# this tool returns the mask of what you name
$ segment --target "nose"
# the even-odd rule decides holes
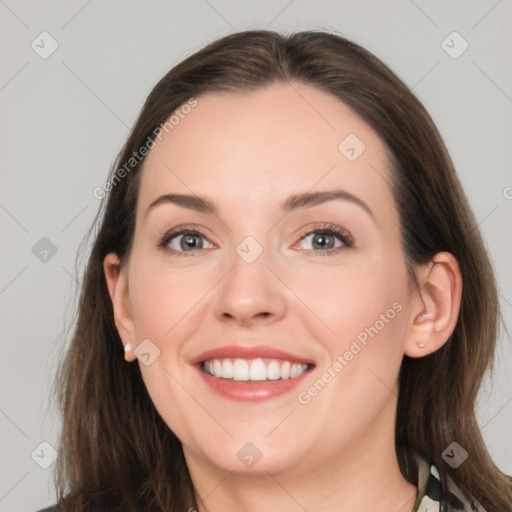
[[[259,324],[266,324],[274,322],[284,317],[286,310],[286,304],[285,291],[281,282],[267,266],[266,252],[264,251],[257,260],[251,263],[247,262],[237,254],[234,255],[232,268],[224,279],[220,282],[215,299],[215,315],[223,323],[231,323],[246,327],[250,327]]]

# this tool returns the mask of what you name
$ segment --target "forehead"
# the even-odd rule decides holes
[[[280,203],[285,196],[310,190],[327,190],[341,187],[369,202],[392,202],[387,176],[388,172],[384,145],[374,130],[346,105],[332,95],[307,85],[296,83],[280,83],[247,93],[209,93],[197,98],[197,105],[174,119],[149,153],[144,164],[138,205],[145,209],[158,195],[170,192],[208,196],[221,207],[232,199],[234,206],[250,208],[253,202],[260,207]]]

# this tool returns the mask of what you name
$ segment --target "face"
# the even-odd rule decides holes
[[[140,187],[132,252],[121,276],[127,287],[127,319],[134,349],[145,339],[146,364],[139,362],[146,387],[161,417],[181,440],[190,467],[201,465],[232,472],[296,472],[352,456],[393,436],[398,374],[407,326],[409,282],[401,245],[398,216],[390,189],[384,145],[374,131],[340,101],[310,86],[277,84],[246,94],[211,93],[197,98],[197,105],[157,142],[145,161]]]

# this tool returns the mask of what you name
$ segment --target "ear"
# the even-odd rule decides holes
[[[126,271],[126,267],[121,268],[120,261],[117,255],[113,253],[109,253],[105,258],[103,264],[106,281],[113,308],[114,321],[120,337],[125,347],[129,344],[134,348],[135,336],[134,324],[129,297]],[[125,351],[125,359],[133,362],[136,358],[132,350]]]
[[[455,328],[460,308],[462,289],[462,278],[457,260],[451,253],[441,252],[434,256],[430,262],[418,272],[418,286],[411,301],[412,306],[410,323],[408,329],[404,351],[407,356],[415,358],[430,354],[441,348],[449,338]]]

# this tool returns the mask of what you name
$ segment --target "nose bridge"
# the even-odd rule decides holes
[[[215,308],[217,316],[223,320],[230,319],[246,325],[264,318],[269,321],[281,318],[284,314],[286,307],[282,286],[267,266],[271,264],[272,257],[267,239],[260,243],[254,236],[246,236],[235,248],[230,260],[230,270],[222,282],[217,294]]]

